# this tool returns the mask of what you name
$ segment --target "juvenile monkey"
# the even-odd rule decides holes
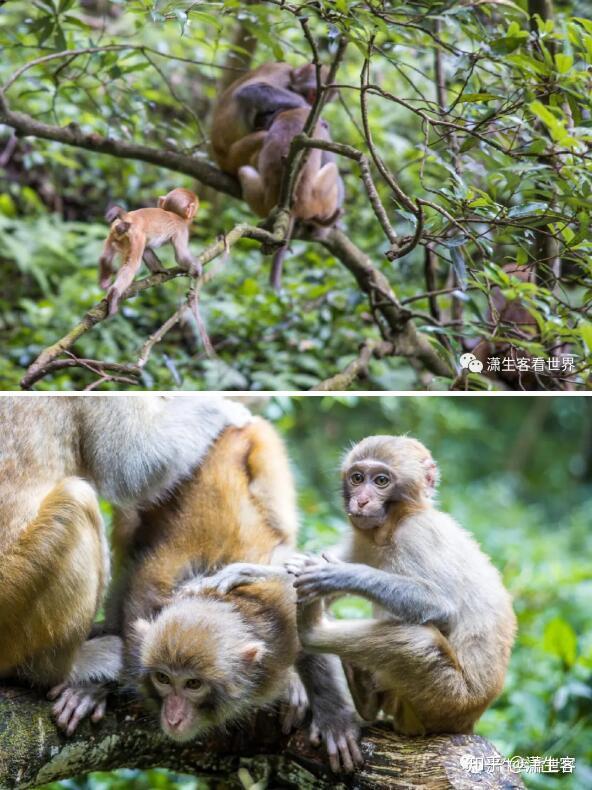
[[[449,516],[435,509],[432,500],[439,473],[430,452],[416,440],[406,437],[374,436],[362,440],[346,455],[342,467],[343,495],[352,531],[342,562],[332,557],[290,563],[300,603],[299,632],[305,650],[334,653],[342,659],[358,711],[365,720],[374,720],[381,710],[391,717],[396,731],[407,735],[446,732],[471,732],[476,721],[502,690],[516,626],[509,596],[496,569],[471,536]],[[330,621],[323,618],[321,597],[355,593],[374,603],[374,620]]]
[[[108,679],[119,671],[122,662],[117,638],[101,637],[85,642],[102,599],[109,572],[109,560],[97,495],[122,505],[157,501],[198,466],[214,438],[228,425],[245,425],[251,415],[239,404],[218,399],[145,397],[100,398],[52,397],[25,398],[7,396],[0,398],[0,648],[0,678],[18,677],[45,688],[68,681],[71,689],[56,688],[58,724],[65,727],[87,712],[99,719],[104,711],[104,694],[87,695],[95,682]]]
[[[249,164],[256,166],[259,151],[266,136],[266,131],[275,115],[284,110],[296,108],[309,108],[315,99],[317,90],[316,72],[314,64],[308,64],[295,68],[284,62],[269,62],[247,73],[229,85],[221,95],[214,107],[211,134],[213,157],[222,170],[236,176],[241,166]],[[328,71],[323,67],[322,78],[326,79]]]
[[[210,729],[239,720],[258,708],[272,704],[289,688],[301,719],[304,691],[292,668],[295,661],[308,691],[316,735],[324,736],[333,769],[351,770],[360,760],[355,713],[339,680],[339,666],[332,657],[300,656],[295,613],[295,595],[289,578],[278,563],[293,551],[297,522],[293,484],[283,444],[270,424],[256,418],[247,427],[224,430],[197,472],[175,489],[171,497],[145,509],[121,514],[116,525],[115,546],[127,564],[124,582],[113,604],[125,644],[126,666],[125,677],[138,688],[158,715],[163,732],[178,742],[187,741]]]
[[[278,203],[285,165],[292,140],[303,131],[309,114],[309,108],[295,108],[278,113],[271,124],[260,151],[256,167],[249,165],[241,167],[238,173],[245,199],[253,211],[265,218]],[[299,172],[293,194],[290,225],[287,234],[286,245],[275,255],[271,275],[271,282],[274,288],[280,288],[283,257],[296,220],[308,221],[322,227],[330,226],[338,219],[343,195],[343,186],[336,163],[327,157],[326,153],[316,148],[309,150],[305,164]],[[321,119],[316,125],[312,136],[324,140],[331,140],[327,123]]]
[[[202,266],[189,250],[189,228],[199,207],[199,200],[192,191],[182,188],[176,188],[158,200],[158,208],[147,208],[126,212],[115,206],[108,212],[107,217],[113,220],[99,262],[99,281],[102,288],[108,289],[107,296],[110,316],[116,313],[122,295],[132,283],[143,258],[152,273],[163,271],[160,262],[153,250],[168,242],[172,243],[178,265],[186,270],[193,276],[199,276],[202,271]],[[113,261],[118,254],[122,256],[122,262],[113,284],[109,287],[110,281],[114,272]]]

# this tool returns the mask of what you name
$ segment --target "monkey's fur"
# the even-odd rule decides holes
[[[177,264],[195,276],[201,275],[202,267],[189,250],[189,228],[198,210],[199,201],[196,195],[188,189],[176,188],[158,200],[158,208],[147,208],[126,212],[118,206],[112,207],[106,217],[112,221],[109,234],[104,244],[99,263],[99,281],[102,288],[108,289],[107,298],[110,316],[117,312],[120,299],[132,282],[143,260],[153,274],[164,270],[154,250],[168,242],[173,245]],[[110,281],[114,272],[113,263],[118,254],[123,261],[113,283],[109,288]]]
[[[245,74],[229,85],[216,102],[213,113],[211,135],[214,159],[223,171],[237,176],[240,167],[249,164],[256,166],[260,149],[275,113],[298,107],[310,108],[315,97],[317,88],[315,68],[312,63],[295,68],[284,62],[269,62]]]
[[[472,731],[475,722],[502,690],[516,627],[511,602],[498,573],[472,537],[449,516],[435,509],[432,499],[437,479],[437,468],[428,450],[416,440],[405,437],[375,436],[361,441],[346,455],[342,468],[344,499],[352,527],[350,539],[342,554],[345,563],[333,558],[292,565],[302,609],[299,623],[301,641],[306,650],[335,653],[343,660],[359,714],[371,721],[382,711],[391,716],[396,731],[406,734]],[[320,596],[348,593],[360,595],[373,602],[375,619],[331,622],[322,618]]]
[[[157,501],[198,465],[215,437],[229,424],[245,425],[251,415],[238,404],[218,399],[143,397],[38,397],[0,397],[0,634],[0,677],[18,677],[45,687],[68,680],[75,684],[87,680],[101,680],[119,671],[118,651],[110,638],[91,640],[81,650],[100,605],[109,573],[109,562],[97,494],[119,504],[131,505],[139,501]]]
[[[119,616],[125,647],[127,677],[159,711],[162,730],[177,741],[186,741],[210,728],[232,722],[278,699],[285,691],[296,662],[308,687],[315,726],[327,739],[333,767],[339,768],[339,756],[348,771],[358,759],[355,715],[330,661],[318,665],[316,657],[299,657],[294,591],[281,566],[269,566],[293,552],[297,523],[294,489],[285,451],[277,433],[264,420],[257,419],[242,429],[229,428],[217,439],[200,470],[177,488],[170,499],[145,510],[119,516],[114,543],[127,564],[126,581],[119,589]]]

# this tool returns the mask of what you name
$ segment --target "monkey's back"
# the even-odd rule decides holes
[[[213,445],[201,468],[179,486],[168,499],[147,510],[140,512],[134,535],[135,564],[138,571],[138,587],[151,582],[163,594],[169,593],[183,576],[193,573],[210,573],[232,562],[269,563],[272,554],[281,545],[294,546],[297,524],[293,485],[283,445],[272,426],[264,420],[256,419],[243,428],[227,427]],[[279,502],[279,497],[285,498],[285,505]]]

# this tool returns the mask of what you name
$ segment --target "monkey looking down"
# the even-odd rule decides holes
[[[391,717],[396,731],[408,735],[451,732],[471,732],[476,721],[501,691],[517,626],[510,599],[499,574],[473,538],[448,515],[437,510],[432,503],[439,472],[430,453],[421,443],[409,437],[371,436],[360,442],[346,455],[342,467],[343,496],[352,531],[338,558],[331,556],[290,561],[299,600],[299,634],[307,651],[336,654],[341,658],[359,714],[370,722],[382,711]],[[323,617],[322,597],[355,593],[373,603],[373,620],[329,620]]]
[[[100,637],[86,641],[100,606],[109,576],[109,555],[97,496],[124,506],[157,501],[198,466],[215,437],[228,425],[245,425],[252,417],[241,405],[217,398],[116,397],[6,397],[0,398],[0,554],[0,677],[21,679],[45,688],[56,685],[58,723],[66,728],[87,713],[98,719],[104,714],[104,695],[87,695],[96,682],[116,677],[121,667],[121,650],[116,637]],[[77,700],[63,686],[65,682],[79,691]]]
[[[189,250],[189,227],[195,216],[199,206],[199,200],[192,191],[182,188],[177,188],[158,199],[158,208],[147,208],[126,212],[117,206],[111,208],[106,216],[112,223],[99,260],[99,279],[101,287],[108,290],[107,295],[109,315],[115,314],[123,294],[131,284],[140,267],[143,259],[152,273],[165,272],[154,250],[168,242],[172,243],[177,264],[195,277],[202,273],[202,266]],[[122,259],[122,264],[111,287],[110,281],[114,271],[113,262],[118,253]]]
[[[125,663],[123,678],[138,690],[158,715],[162,731],[177,742],[185,742],[212,728],[235,722],[287,695],[298,711],[288,710],[288,719],[302,720],[307,690],[312,716],[311,738],[325,741],[332,769],[350,771],[362,760],[357,743],[359,729],[338,661],[332,657],[302,655],[297,633],[294,589],[281,563],[294,552],[297,518],[294,488],[283,444],[270,424],[257,418],[243,428],[229,428],[220,435],[197,472],[178,486],[170,497],[144,509],[127,509],[116,518],[114,544],[122,574],[110,607],[113,628],[123,636]]]
[[[245,74],[229,85],[216,102],[213,113],[211,136],[214,159],[223,171],[236,176],[243,165],[256,165],[259,152],[272,119],[278,112],[296,108],[309,108],[315,99],[317,88],[315,64],[306,64],[297,68],[282,62],[268,62]],[[327,72],[323,67],[322,76],[326,78]]]

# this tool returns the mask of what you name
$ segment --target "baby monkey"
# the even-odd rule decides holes
[[[199,200],[192,190],[177,188],[158,200],[158,208],[147,208],[126,212],[116,205],[107,212],[107,219],[112,222],[99,262],[99,281],[102,288],[107,289],[108,315],[115,315],[121,298],[133,280],[143,260],[153,274],[164,270],[154,250],[168,242],[172,243],[178,265],[195,277],[202,273],[202,266],[189,250],[189,227],[199,208]],[[113,261],[119,253],[122,259],[122,264],[111,287],[109,282],[114,272]]]
[[[337,654],[342,660],[358,712],[365,720],[374,720],[381,710],[392,718],[396,732],[410,735],[447,732],[471,732],[476,721],[502,690],[516,627],[510,599],[498,573],[472,537],[449,516],[437,510],[432,502],[438,477],[437,467],[429,451],[419,442],[409,437],[373,436],[360,441],[345,457],[342,467],[343,498],[353,531],[342,553],[343,562],[328,555],[321,559],[294,560],[290,564],[299,598],[299,631],[303,647],[308,651]],[[374,603],[374,618],[365,620],[328,620],[323,617],[322,596],[357,594]]]

